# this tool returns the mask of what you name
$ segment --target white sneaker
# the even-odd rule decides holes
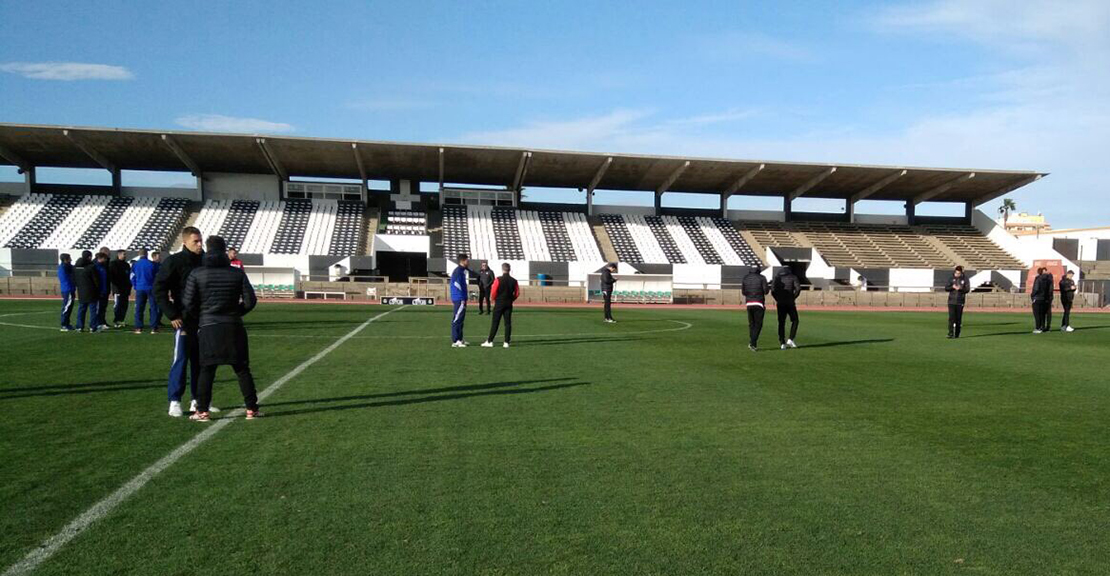
[[[787,345],[785,344],[781,344],[780,346],[780,350],[785,350],[787,349]]]
[[[786,343],[787,346],[791,348],[797,348],[797,346],[792,339],[788,339]]]
[[[481,344],[481,347],[491,348],[494,346],[493,345],[492,341],[486,341]]]
[[[170,401],[169,406],[168,415],[175,418],[183,416],[183,412],[179,401]]]
[[[1033,334],[1041,334],[1044,333],[1040,330],[1038,329],[1033,331]]]
[[[510,348],[510,343],[506,342],[504,343],[503,344],[503,348]]]
[[[218,413],[222,411],[218,408],[214,406],[210,405],[209,410],[210,413]]]
[[[197,412],[197,401],[192,399],[190,406],[190,412]],[[208,411],[212,413],[217,413],[221,410],[211,405],[210,406]]]
[[[459,342],[455,341],[457,342],[453,342],[451,345],[452,348],[458,348],[459,346]]]
[[[1074,328],[1070,326],[1068,326],[1063,330],[1066,332],[1074,332]]]
[[[458,341],[452,346],[459,348],[464,348],[468,346],[467,342],[462,341]]]

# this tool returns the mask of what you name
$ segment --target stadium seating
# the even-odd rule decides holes
[[[46,249],[53,249],[63,251],[69,250],[76,245],[77,241],[91,226],[111,200],[111,196],[101,195],[91,195],[82,197],[81,201],[42,243],[39,248]]]
[[[425,213],[417,211],[407,210],[391,210],[386,213],[385,234],[413,235],[422,235],[427,234],[427,217]]]
[[[151,214],[128,247],[131,251],[143,248],[150,250],[163,250],[168,248],[173,238],[180,229],[186,217],[185,209],[188,201],[182,198],[161,198]]]
[[[977,229],[971,226],[950,226],[924,226],[923,230],[965,260],[967,266],[974,270],[997,269],[1025,269],[1022,263],[986,237],[981,234]]]
[[[3,245],[10,248],[29,249],[38,248],[41,243],[61,224],[81,199],[79,196],[67,195],[53,195],[47,197],[38,210],[33,210],[33,216]]]
[[[601,219],[621,261],[632,263],[673,263],[741,265],[761,266],[761,260],[728,220],[716,218],[681,216],[653,216],[602,214]]]
[[[714,218],[698,217],[697,219],[703,232],[721,256],[725,265],[763,266],[762,259],[754,251],[750,245],[739,233],[730,220],[723,218]]]
[[[477,260],[516,260],[570,262],[576,261],[603,262],[600,250],[585,216],[579,213],[520,210],[504,207],[478,206],[450,206],[443,207],[443,242],[445,255],[452,258],[459,253],[467,253]]]
[[[204,234],[218,233],[242,253],[259,254],[286,254],[351,256],[359,252],[359,241],[364,223],[362,202],[352,201],[292,199],[285,201],[208,200],[205,204],[194,225]]]

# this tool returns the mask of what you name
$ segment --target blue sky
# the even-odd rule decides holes
[[[0,2],[0,122],[259,132],[425,142],[446,142],[782,160],[1041,170],[1053,175],[1012,195],[1021,210],[1043,211],[1057,228],[1110,224],[1104,170],[1110,129],[1110,1],[1051,2],[983,0],[907,2],[404,2]],[[127,174],[130,182],[156,184],[182,179],[171,175]],[[776,202],[735,197],[733,208],[780,208]],[[795,209],[839,209],[836,205],[801,199]],[[646,196],[611,194],[609,200],[650,201]],[[860,212],[884,211],[879,203],[863,203]],[[0,179],[16,180],[15,170],[2,168]],[[63,180],[74,176],[46,173],[42,180]],[[534,191],[536,200],[555,196]]]

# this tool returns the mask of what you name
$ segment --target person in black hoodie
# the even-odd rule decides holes
[[[250,370],[248,340],[242,317],[255,308],[257,301],[252,286],[243,270],[232,266],[226,252],[226,243],[221,236],[210,236],[206,242],[206,253],[203,258],[203,267],[195,269],[187,278],[182,299],[182,311],[187,323],[198,328],[200,373],[199,382],[199,401],[191,420],[208,422],[213,383],[218,365],[231,365],[237,377],[246,408],[247,420],[261,417],[255,384]]]
[[[964,275],[962,266],[956,266],[951,277],[946,285],[945,289],[948,294],[948,338],[959,338],[962,327],[962,318],[967,295],[971,287],[968,278]]]
[[[742,278],[742,293],[745,299],[745,305],[747,312],[749,327],[749,335],[750,339],[749,348],[753,352],[757,351],[758,341],[762,328],[765,311],[766,297],[768,291],[768,283],[757,267],[751,267],[749,273]]]
[[[117,328],[122,328],[127,313],[129,300],[132,289],[132,284],[130,278],[131,267],[126,258],[127,250],[117,250],[116,259],[110,262],[108,269],[109,280],[114,294],[113,325]]]
[[[197,386],[199,374],[199,353],[196,324],[183,315],[182,300],[187,278],[194,269],[200,267],[204,253],[200,230],[190,226],[181,231],[182,250],[168,257],[160,266],[154,280],[153,292],[161,313],[167,317],[174,330],[174,353],[168,379],[169,416],[178,417],[183,415],[180,403],[185,387],[186,368],[189,370],[189,384],[192,401],[191,410],[195,412],[199,393]]]
[[[799,317],[796,305],[796,299],[800,294],[802,288],[799,280],[790,267],[784,267],[777,273],[772,288],[772,294],[776,302],[778,325],[778,335],[780,343],[780,349],[797,348],[794,339],[796,338],[799,321]],[[788,316],[791,322],[790,337],[786,338],[785,325]]]
[[[612,276],[617,270],[617,266],[614,262],[606,265],[602,270],[601,277],[601,289],[604,301],[604,322],[609,323],[617,323],[612,317],[611,309],[613,289],[614,285],[617,280]]]
[[[100,252],[95,255],[94,262],[94,267],[98,275],[97,284],[99,294],[97,306],[97,327],[101,330],[105,330],[109,328],[106,319],[106,314],[110,292],[110,284],[108,271],[109,261],[108,254]]]
[[[1066,332],[1074,332],[1074,328],[1070,325],[1070,314],[1072,306],[1077,289],[1076,283],[1074,281],[1074,273],[1071,269],[1065,273],[1065,277],[1059,282],[1059,287],[1063,309],[1063,316],[1062,320],[1061,331]]]
[[[483,262],[478,273],[478,285],[479,291],[478,295],[479,315],[483,314],[484,310],[492,312],[491,299],[491,290],[495,280],[494,274],[486,262]],[[485,306],[483,309],[483,302]]]
[[[97,308],[99,300],[99,277],[92,259],[92,251],[84,250],[81,256],[74,264],[74,275],[79,303],[77,313],[77,319],[76,330],[84,332],[86,312],[88,316],[90,333],[98,332],[97,317]]]
[[[1051,308],[1054,290],[1052,275],[1047,272],[1047,268],[1040,267],[1034,281],[1031,291],[1031,298],[1035,324],[1034,334],[1040,334],[1049,330],[1051,318]]]

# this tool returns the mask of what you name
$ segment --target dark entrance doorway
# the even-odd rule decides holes
[[[392,282],[407,282],[412,277],[426,277],[428,273],[427,266],[428,257],[424,253],[378,251],[377,256],[377,266],[380,275],[385,276]]]

